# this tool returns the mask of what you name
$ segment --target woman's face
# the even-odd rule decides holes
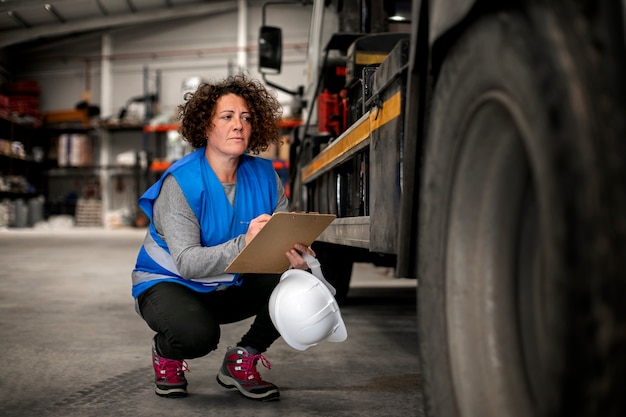
[[[251,114],[245,101],[242,97],[231,93],[223,96],[217,100],[214,114],[207,130],[207,148],[210,152],[227,156],[239,156],[245,152],[248,147],[252,130],[251,121]]]

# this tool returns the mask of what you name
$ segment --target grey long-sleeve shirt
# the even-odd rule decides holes
[[[173,175],[168,175],[163,182],[160,193],[154,204],[153,213],[153,220],[157,232],[166,242],[180,274],[187,279],[195,279],[210,276],[223,274],[227,266],[245,246],[245,235],[240,235],[235,238],[221,244],[209,247],[202,247],[200,238],[201,234],[199,222],[189,205],[181,189]],[[288,211],[288,201],[285,195],[281,180],[277,173],[278,193],[278,199],[276,211]],[[236,183],[224,184],[224,189],[229,201],[233,204],[236,188]]]

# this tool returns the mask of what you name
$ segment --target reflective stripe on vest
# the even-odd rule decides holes
[[[171,273],[172,275],[159,274],[137,270],[133,271],[132,275],[133,285],[153,280],[177,278],[181,276],[171,255],[165,249],[158,245],[150,233],[148,233],[143,245],[148,255],[163,268]],[[220,274],[222,275],[211,276],[193,279],[189,280],[207,287],[215,287],[226,284],[231,284],[235,282],[237,278],[237,274]]]

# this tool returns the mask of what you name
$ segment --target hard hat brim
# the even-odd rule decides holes
[[[343,320],[341,316],[339,316],[339,322],[336,328],[326,339],[327,341],[332,342],[342,342],[346,340],[347,338],[347,330]]]
[[[281,278],[281,282],[277,286],[271,296],[269,304],[270,316],[276,328],[286,343],[296,350],[303,351],[325,340],[332,342],[341,342],[347,339],[347,330],[334,296],[327,287],[315,276],[305,271],[292,269],[285,272]],[[314,285],[317,290],[323,292],[325,297],[328,301],[328,307],[335,312],[336,322],[331,332],[323,338],[312,343],[304,344],[298,341],[287,330],[288,326],[285,323],[285,311],[282,311],[283,300],[287,301],[286,294],[280,289],[288,282],[293,283],[292,279],[298,279],[310,282]]]

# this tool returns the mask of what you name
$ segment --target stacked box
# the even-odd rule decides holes
[[[22,116],[29,116],[40,123],[42,118],[40,111],[40,98],[41,90],[36,80],[19,80],[2,84],[0,90],[3,95],[0,101],[0,109],[5,109],[10,113]]]
[[[59,135],[58,148],[58,165],[61,167],[69,166],[76,167],[81,167],[93,165],[92,142],[88,135],[80,133],[67,133]]]

